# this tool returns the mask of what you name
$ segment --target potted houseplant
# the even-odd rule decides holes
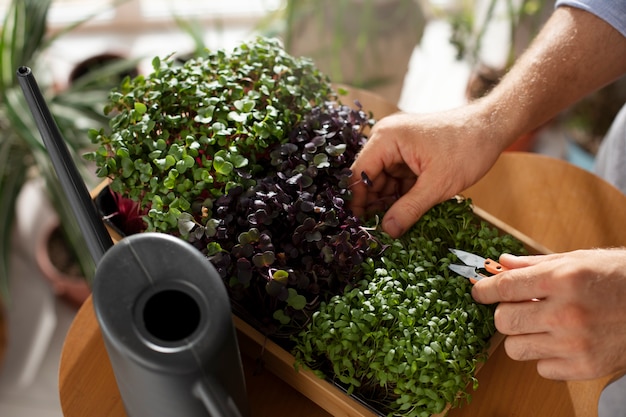
[[[377,93],[392,103],[398,103],[410,59],[423,34],[427,19],[423,4],[418,0],[327,0],[321,1],[303,0],[285,0],[275,13],[269,16],[259,27],[265,35],[278,36],[283,39],[286,51],[295,56],[306,56],[312,58],[318,68],[328,75],[336,83],[341,83]]]
[[[450,42],[456,49],[456,58],[460,60],[466,60],[472,68],[479,66],[486,58],[484,41],[493,25],[503,23],[508,33],[509,40],[501,66],[507,69],[528,45],[548,17],[555,1],[537,0],[524,0],[520,2],[491,0],[484,3],[473,1],[460,2],[446,10],[438,10],[437,14],[442,14],[450,23],[452,31],[450,37]]]
[[[4,301],[8,299],[7,281],[9,269],[11,229],[15,216],[15,200],[25,182],[34,176],[43,178],[47,193],[60,220],[61,232],[70,252],[74,254],[73,258],[79,265],[83,281],[90,278],[94,267],[70,208],[65,198],[37,129],[16,80],[15,71],[19,66],[28,65],[35,71],[46,72],[44,54],[47,47],[59,37],[73,29],[75,25],[63,29],[53,36],[47,35],[47,19],[51,1],[29,0],[12,0],[8,6],[2,27],[0,42],[0,65],[3,70],[0,79],[0,182],[1,201],[0,208],[0,229],[4,231],[0,241],[0,293]],[[69,87],[59,91],[48,77],[40,77],[41,86],[55,118],[77,165],[88,179],[92,176],[80,154],[91,145],[87,137],[85,126],[107,126],[108,118],[102,113],[102,106],[111,87],[120,81],[101,82],[100,80],[111,80],[123,68],[130,68],[133,64],[117,64],[116,68],[106,67],[75,80]],[[53,233],[51,224],[45,235]]]
[[[470,297],[468,282],[447,271],[454,257],[447,248],[456,247],[494,257],[504,251],[520,252],[520,243],[504,237],[473,216],[469,202],[453,200],[441,205],[425,216],[403,240],[393,240],[377,229],[375,218],[365,221],[353,216],[348,207],[350,165],[374,120],[358,103],[349,106],[341,103],[340,93],[309,59],[291,57],[275,39],[256,38],[228,52],[217,50],[177,66],[172,58],[154,58],[152,74],[124,80],[111,94],[107,110],[115,112],[109,134],[103,128],[89,131],[98,148],[87,156],[98,165],[98,175],[112,181],[101,198],[113,201],[113,209],[105,215],[121,229],[141,218],[146,222],[139,229],[175,234],[188,241],[210,258],[227,286],[236,315],[274,343],[295,354],[299,366],[312,368],[351,394],[357,395],[378,413],[411,416],[432,415],[464,401],[466,388],[493,332],[492,307],[475,305]],[[403,329],[405,337],[414,337],[418,352],[398,345],[396,328]],[[401,298],[416,302],[412,308],[399,302]],[[373,343],[367,350],[362,338],[372,337]],[[374,373],[359,374],[366,367]],[[319,350],[328,345],[332,352]]]

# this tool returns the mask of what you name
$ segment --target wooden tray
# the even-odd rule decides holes
[[[294,366],[295,358],[281,347],[267,338],[239,317],[233,315],[233,319],[238,332],[238,341],[242,353],[256,359],[262,357],[266,368],[326,411],[335,416],[366,417],[380,417],[380,413],[351,396],[346,395],[342,390],[331,383],[318,377],[310,370],[296,370]],[[548,253],[546,249],[529,238],[503,224],[482,210],[475,208],[477,216],[498,228],[504,233],[508,233],[519,239],[530,253]],[[490,358],[500,346],[505,337],[497,332],[490,340],[487,353]],[[449,404],[442,413],[432,415],[432,417],[442,417],[446,415],[450,408]],[[480,363],[475,371],[477,376],[485,363]]]
[[[296,371],[294,367],[295,359],[292,355],[273,342],[267,339],[252,327],[237,316],[232,316],[238,332],[238,341],[242,353],[256,359],[263,352],[262,357],[266,368],[333,416],[368,417],[377,417],[381,415],[374,410],[351,396],[346,395],[342,390],[325,380],[321,379],[309,370],[302,370]],[[502,334],[496,333],[490,342],[489,356],[496,350],[504,338]],[[449,409],[449,405],[443,412],[431,417],[443,417]]]
[[[320,379],[309,371],[295,372],[294,357],[237,317],[233,317],[246,370],[247,385],[253,416],[277,416],[298,414],[299,417],[338,416],[370,417],[377,416],[373,411],[328,382]],[[545,380],[537,375],[535,362],[516,362],[509,359],[503,350],[502,336],[498,335],[492,340],[489,359],[478,372],[480,390],[473,394],[473,404],[448,411],[450,417],[485,415],[550,415],[554,417],[586,417],[597,415],[597,401],[601,391],[610,379],[604,379],[590,383],[568,383]],[[68,335],[62,355],[59,380],[61,403],[66,417],[94,416],[121,417],[125,415],[95,317],[90,298],[80,311]],[[368,92],[352,89],[351,97],[342,99],[345,104],[355,97],[363,104],[365,110],[371,111],[378,117],[397,111],[397,107]],[[551,253],[548,249],[482,210],[475,208],[475,213],[489,223],[524,242],[530,253]],[[262,350],[266,372],[257,376],[250,370]]]
[[[334,416],[375,417],[380,415],[377,411],[352,396],[346,395],[344,391],[331,383],[316,376],[312,371],[306,370],[295,371],[295,357],[272,341],[267,338],[239,317],[233,315],[234,324],[237,330],[239,345],[242,353],[255,361],[261,359],[266,369],[275,375],[323,409]],[[346,86],[337,86],[349,93],[340,99],[344,104],[351,105],[357,100],[362,106],[364,110],[370,112],[376,117],[381,117],[398,111],[398,107],[382,99],[375,94]],[[498,348],[504,337],[498,333],[490,341],[488,354],[489,356]],[[524,236],[519,237],[532,252],[539,253],[544,251]],[[92,191],[92,198],[96,198],[110,182],[105,180],[97,188]],[[118,241],[122,238],[113,227],[107,227],[114,241]],[[490,223],[498,221],[494,218],[484,219],[488,214],[477,209],[476,214]],[[450,405],[441,413],[432,417],[437,417],[445,415],[449,409]],[[503,230],[507,225],[499,224],[495,226]],[[483,365],[479,364],[477,373]]]

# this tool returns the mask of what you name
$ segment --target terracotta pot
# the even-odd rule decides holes
[[[51,284],[55,294],[66,301],[70,304],[77,307],[81,306],[91,293],[88,283],[85,278],[81,275],[79,267],[72,261],[72,254],[66,242],[59,224],[58,219],[52,218],[42,226],[41,238],[37,241],[35,249],[35,259],[38,266],[43,275]]]

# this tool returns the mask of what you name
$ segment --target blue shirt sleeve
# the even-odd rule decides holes
[[[555,6],[569,6],[584,10],[597,16],[605,21],[612,26],[622,34],[622,36],[626,37],[626,0],[557,0]]]

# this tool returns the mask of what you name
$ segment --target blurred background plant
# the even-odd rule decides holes
[[[284,0],[281,6],[259,23],[258,29],[263,35],[280,37],[284,43],[285,50],[293,56],[306,56],[312,58],[318,68],[336,84],[345,84],[377,93],[393,103],[398,103],[409,62],[416,46],[420,43],[427,20],[427,7],[419,0]]]
[[[55,87],[44,58],[44,52],[55,40],[71,31],[93,16],[70,25],[52,35],[47,32],[47,21],[51,0],[12,0],[5,14],[0,35],[0,231],[0,297],[4,301],[10,300],[8,288],[12,230],[15,218],[15,201],[26,181],[37,176],[43,178],[48,196],[59,217],[62,231],[85,277],[90,280],[94,266],[70,207],[58,181],[47,152],[16,79],[16,71],[19,66],[26,65],[32,69],[47,102],[74,159],[89,186],[89,180],[93,175],[82,155],[87,148],[92,146],[86,134],[87,129],[96,126],[107,127],[108,121],[101,110],[112,86],[118,84],[120,75],[130,71],[135,64],[126,60],[115,60],[110,63],[93,67],[73,79],[69,85],[61,90]]]
[[[451,26],[450,43],[455,47],[457,60],[465,60],[472,70],[467,86],[466,95],[469,100],[481,97],[490,91],[529,45],[554,10],[555,0],[459,0],[452,2],[445,10],[435,8],[435,14],[448,20]],[[569,141],[576,144],[589,154],[594,155],[618,112],[626,101],[626,76],[592,94],[562,112],[551,124],[566,136]],[[496,24],[506,28],[508,35],[506,42],[506,53],[494,61],[487,58],[494,38],[490,32]]]
[[[457,60],[466,60],[473,72],[468,88],[467,94],[470,99],[477,98],[487,93],[495,85],[517,58],[527,47],[551,13],[554,5],[554,0],[458,0],[445,10],[435,9],[437,15],[442,16],[450,22],[451,29],[450,42],[455,47]],[[505,54],[494,59],[489,49],[493,46],[488,42],[493,40],[491,33],[495,29],[500,33],[506,33],[509,38],[505,40]]]
[[[485,1],[475,0],[459,0],[447,11],[447,18],[451,25],[452,30],[450,41],[457,51],[457,59],[466,59],[473,68],[485,58],[482,54],[485,40],[491,25],[502,24],[507,27],[509,46],[502,66],[509,67],[537,33],[551,12],[554,5],[554,0],[489,0]]]

